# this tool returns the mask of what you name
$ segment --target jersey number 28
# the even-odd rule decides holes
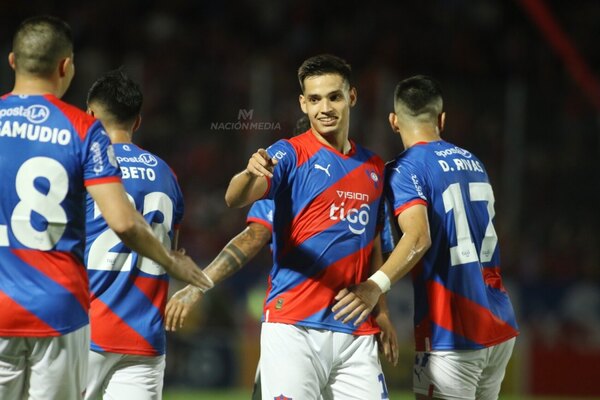
[[[97,270],[118,270],[123,271],[130,270],[132,266],[132,256],[130,252],[122,253],[112,252],[111,249],[120,243],[120,240],[113,230],[106,228],[94,241],[90,248],[87,263],[88,269]],[[163,214],[163,220],[159,223],[152,223],[151,225],[154,232],[164,246],[170,248],[172,243],[169,234],[171,229],[173,217],[173,202],[165,193],[159,192],[152,192],[144,195],[143,212],[144,216],[150,213],[158,211]],[[158,264],[147,258],[139,257],[137,267],[144,272],[153,275],[161,275],[165,273],[164,269]],[[94,204],[94,218],[100,218],[100,212],[96,204]],[[127,195],[131,203],[135,206],[134,200],[128,193]]]

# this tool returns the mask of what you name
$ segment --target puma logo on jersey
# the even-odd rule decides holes
[[[331,176],[328,170],[329,169],[331,164],[328,164],[326,168],[318,164],[314,164],[314,168],[320,170],[324,171],[330,178]]]

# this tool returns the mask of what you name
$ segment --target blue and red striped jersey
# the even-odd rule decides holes
[[[269,199],[261,199],[253,203],[248,212],[246,220],[247,224],[254,223],[259,223],[266,227],[272,232],[273,214],[273,201]],[[384,254],[392,252],[395,246],[394,240],[391,229],[391,225],[388,213],[389,213],[387,201],[384,203],[385,209],[385,215],[383,228],[381,232],[381,239],[382,253]]]
[[[94,201],[88,195],[87,204],[87,241],[85,259],[89,272],[91,299],[90,319],[91,327],[91,350],[128,354],[153,356],[165,353],[164,311],[168,292],[168,276],[162,267],[149,259],[141,257],[123,244],[102,218]],[[165,247],[171,248],[174,231],[182,220],[184,208],[183,197],[175,175],[163,160],[133,144],[114,144],[115,154],[121,169],[124,187],[131,202],[144,217]]]
[[[342,154],[331,147],[320,142],[310,130],[288,140],[281,140],[266,149],[270,156],[278,160],[265,197],[274,200],[273,225],[273,252],[274,264],[269,276],[269,286],[265,303],[263,320],[270,322],[278,322],[361,335],[377,333],[379,329],[371,317],[356,328],[351,321],[345,324],[335,320],[331,310],[337,291],[365,280],[370,276],[370,263],[373,241],[383,223],[383,161],[375,154],[351,141],[352,148],[348,154]]]
[[[52,95],[8,95],[0,98],[0,266],[0,336],[42,337],[64,335],[88,324],[89,294],[87,274],[83,262],[85,235],[85,187],[106,182],[120,182],[120,174],[109,140],[99,121]]]
[[[518,329],[511,301],[502,283],[500,268],[500,252],[494,224],[494,194],[483,164],[476,156],[466,150],[444,141],[418,143],[405,151],[386,165],[386,194],[396,216],[412,205],[422,204],[427,206],[432,245],[412,272],[414,291],[415,314],[414,318],[416,346],[417,351],[485,348],[502,342],[518,335]]]

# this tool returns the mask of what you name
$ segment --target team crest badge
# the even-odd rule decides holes
[[[286,397],[286,396],[282,394],[276,397],[274,397],[274,400],[294,400],[290,397]]]
[[[374,183],[375,188],[378,188],[379,182],[380,181],[379,176],[374,170],[366,170],[366,172],[367,174]]]

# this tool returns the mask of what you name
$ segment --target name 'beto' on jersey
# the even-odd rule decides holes
[[[512,305],[501,279],[498,240],[493,223],[494,215],[494,195],[486,172],[481,162],[470,152],[444,141],[418,143],[405,151],[386,165],[386,194],[397,216],[406,209],[416,204],[427,205],[432,245],[412,273],[415,301],[415,331],[416,347],[418,351],[461,349],[478,349],[495,345],[518,335],[518,330]]]
[[[85,230],[85,186],[120,181],[120,175],[109,140],[99,121],[52,95],[7,95],[0,98],[0,225],[0,336],[42,337],[64,335],[88,324],[89,295],[87,274],[83,262]]]
[[[113,231],[109,229],[92,198],[87,196],[87,242],[85,256],[90,278],[91,302],[90,316],[91,320],[91,349],[97,351],[106,351],[124,354],[155,356],[165,353],[164,309],[168,292],[168,276],[162,267],[149,259],[141,257],[124,245]],[[159,158],[133,144],[114,144],[114,151],[122,172],[123,183],[130,201],[152,227],[156,235],[165,247],[171,248],[175,228],[180,224],[183,214],[183,197],[175,176],[166,163]]]
[[[373,153],[353,143],[351,151],[345,155],[319,142],[310,130],[289,140],[280,140],[267,149],[270,156],[278,159],[266,197],[274,200],[273,233],[274,264],[269,277],[269,284],[263,319],[268,322],[278,322],[361,335],[379,332],[371,316],[359,326],[334,320],[331,310],[335,296],[339,290],[367,279],[370,272],[370,260],[374,238],[383,225],[383,204],[381,200],[383,185],[383,161]]]

